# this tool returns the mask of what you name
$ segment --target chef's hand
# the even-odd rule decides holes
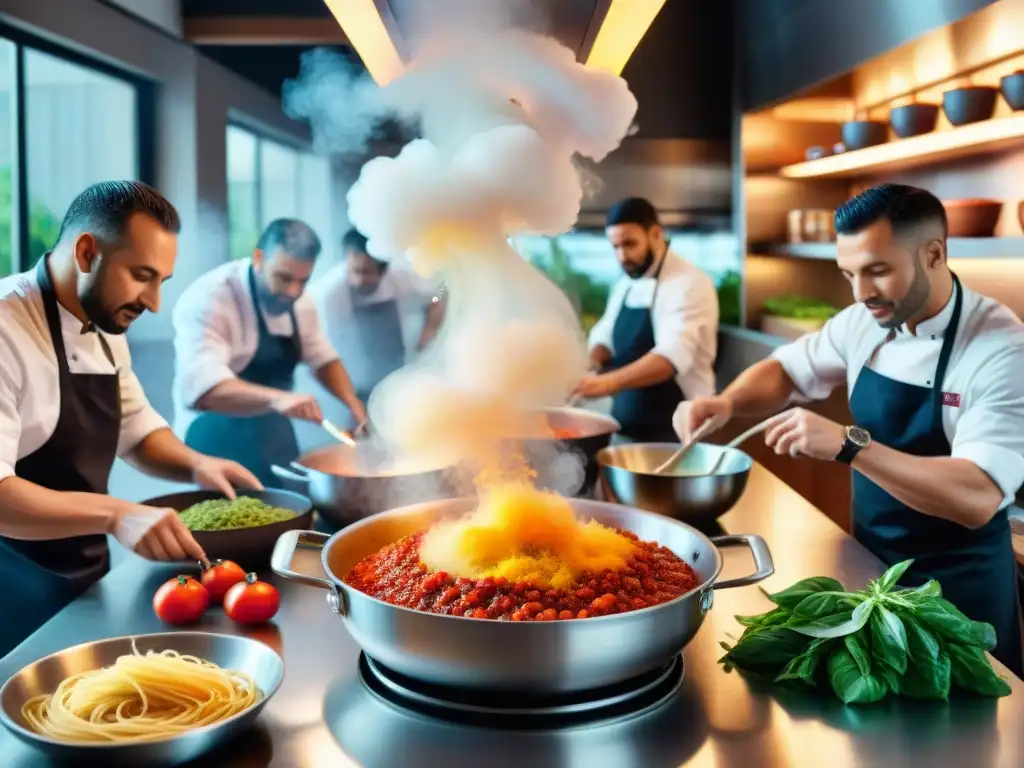
[[[572,398],[577,399],[596,399],[606,397],[613,395],[616,391],[610,376],[606,374],[596,374],[583,377],[573,390]]]
[[[363,437],[369,435],[369,420],[364,406],[361,401],[356,400],[350,407],[355,426],[352,431],[353,437]]]
[[[235,488],[247,488],[257,490],[263,490],[263,486],[257,478],[248,470],[234,461],[204,455],[199,457],[193,464],[193,481],[203,489],[218,491],[229,499],[236,499]]]
[[[172,509],[160,508],[125,502],[123,507],[116,512],[109,531],[125,547],[148,559],[162,561],[203,561],[206,555],[176,511]]]
[[[845,427],[824,417],[802,408],[793,408],[770,419],[765,435],[765,443],[779,455],[788,454],[794,457],[802,455],[821,460],[833,461],[841,451],[845,438]]]
[[[713,396],[704,398],[698,398],[692,401],[683,401],[674,412],[672,420],[672,426],[683,444],[688,443],[696,429],[709,419],[713,420],[714,425],[708,435],[726,425],[732,417],[733,409],[731,401],[721,396]]]
[[[291,392],[286,392],[271,403],[271,408],[276,412],[289,418],[309,421],[319,425],[323,419],[323,415],[320,407],[315,397],[311,395]]]

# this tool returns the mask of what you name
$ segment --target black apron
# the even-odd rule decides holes
[[[1007,510],[1002,508],[985,526],[974,531],[958,524],[914,511],[858,472],[853,473],[853,530],[855,538],[889,566],[912,557],[915,562],[900,582],[914,587],[934,578],[940,582],[944,596],[971,619],[991,623],[997,632],[998,644],[992,654],[1020,678],[1024,672],[1024,656],[1017,589],[1017,574]],[[870,432],[880,444],[918,457],[951,456],[951,447],[942,426],[943,385],[961,315],[963,295],[959,280],[954,276],[956,294],[952,316],[946,331],[932,387],[923,387],[893,380],[870,369],[870,358],[859,374],[849,401],[854,423]]]
[[[397,299],[378,302],[359,304],[357,293],[350,288],[351,294],[350,299],[352,310],[352,330],[357,351],[353,350],[352,355],[359,354],[360,360],[343,360],[356,375],[354,386],[358,397],[365,405],[373,390],[382,380],[405,365],[406,353]]]
[[[280,483],[270,468],[275,464],[285,466],[299,457],[299,448],[294,428],[289,418],[275,412],[246,418],[204,411],[188,427],[184,440],[189,447],[204,454],[235,461],[253,473],[265,487],[272,487]],[[286,337],[272,335],[268,329],[257,299],[255,276],[250,266],[249,283],[258,330],[258,343],[254,356],[245,369],[237,374],[239,379],[258,385],[289,391],[293,388],[295,370],[302,356],[299,329],[294,312],[290,310],[294,335]]]
[[[116,458],[121,425],[121,400],[118,374],[70,374],[63,338],[58,307],[45,256],[38,262],[36,271],[58,369],[60,409],[55,431],[39,449],[15,463],[15,476],[55,491],[107,494],[110,471]],[[25,541],[0,537],[0,582],[3,586],[2,615],[0,622],[0,657],[4,656],[109,570],[109,551],[106,536],[101,534],[39,541]],[[102,348],[113,365],[113,357],[104,338],[99,336]]]
[[[671,423],[675,409],[685,397],[674,376],[664,382],[652,386],[621,391],[613,396],[612,415],[621,425],[620,435],[635,442],[679,442]],[[664,257],[654,274],[655,286],[650,308],[632,308],[625,306],[631,287],[624,297],[613,328],[612,341],[614,353],[605,369],[614,370],[635,362],[655,348],[655,338],[652,314],[657,294],[659,274],[664,264]]]

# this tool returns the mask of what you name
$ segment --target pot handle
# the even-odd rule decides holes
[[[271,568],[279,576],[302,584],[328,590],[328,603],[335,612],[344,615],[344,604],[343,597],[334,583],[330,580],[294,571],[291,566],[296,549],[303,548],[321,550],[331,536],[311,530],[290,530],[278,537],[271,556]]]
[[[271,465],[271,470],[273,474],[280,478],[299,483],[309,484],[310,480],[309,474],[305,469],[293,461],[288,469],[275,464]]]
[[[761,536],[753,534],[743,534],[741,535],[729,535],[711,538],[711,542],[720,549],[729,547],[746,546],[750,548],[757,571],[751,575],[717,582],[712,585],[714,590],[751,585],[760,582],[774,574],[774,565],[772,556],[766,542]]]

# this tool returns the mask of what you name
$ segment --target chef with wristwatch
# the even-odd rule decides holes
[[[844,462],[854,469],[852,527],[855,538],[888,566],[912,558],[914,562],[899,583],[912,587],[937,579],[944,596],[971,619],[993,625],[998,642],[992,654],[1019,677],[1024,673],[1020,603],[1008,511],[1024,481],[1024,325],[1008,308],[963,286],[947,265],[947,219],[941,201],[924,189],[884,183],[862,192],[836,209],[837,266],[850,282],[856,302],[830,319],[823,328],[781,348],[747,370],[719,395],[681,403],[672,422],[684,442],[708,418],[719,428],[733,416],[761,417],[778,412],[765,433],[766,444],[780,454]],[[845,382],[853,425],[843,425],[791,404],[823,399]]]

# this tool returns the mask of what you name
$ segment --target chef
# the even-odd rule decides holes
[[[1022,674],[1021,625],[1016,591],[1017,577],[1007,510],[1024,481],[1024,326],[1007,307],[964,288],[947,262],[947,222],[943,204],[925,189],[884,183],[858,195],[836,209],[837,265],[852,286],[856,303],[833,317],[821,330],[786,346],[744,372],[721,395],[696,400],[678,410],[673,421],[684,441],[707,418],[723,425],[732,415],[765,416],[796,402],[821,399],[845,382],[853,424],[843,426],[797,406],[775,417],[764,439],[778,453],[849,464],[854,470],[853,534],[888,566],[913,557],[914,563],[901,582],[911,586],[938,579],[944,596],[972,619],[993,624],[999,641],[993,654],[1018,676]]]
[[[704,272],[671,252],[654,206],[644,198],[626,198],[613,206],[606,217],[606,234],[626,275],[611,290],[605,313],[592,330],[589,336],[591,373],[579,383],[575,393],[578,397],[591,398],[613,397],[612,416],[622,425],[617,440],[624,442],[676,441],[669,417],[682,399],[707,396],[715,392],[714,362],[716,354],[719,314],[717,294],[712,281]]]
[[[132,369],[125,331],[143,312],[159,310],[161,283],[172,275],[176,256],[179,219],[174,207],[154,190],[138,182],[116,181],[94,184],[74,199],[65,216],[53,251],[43,256],[35,268],[0,280],[0,482],[0,581],[3,585],[0,656],[4,655],[109,570],[108,532],[129,549],[154,560],[197,560],[205,556],[174,510],[152,508],[107,496],[108,480],[115,457],[123,457],[150,474],[215,489],[233,498],[233,487],[261,487],[251,474],[235,463],[205,456],[183,446],[148,402]]]
[[[176,368],[173,390],[176,412],[176,430],[191,448],[240,462],[265,484],[275,484],[272,465],[286,465],[298,458],[299,449],[291,418],[319,424],[324,418],[315,396],[293,392],[294,372],[300,362],[308,365],[321,385],[346,405],[360,430],[365,427],[366,413],[335,350],[321,331],[315,305],[304,291],[321,249],[320,240],[310,226],[295,219],[279,219],[270,223],[261,235],[251,258],[229,262],[208,272],[188,287],[174,309]]]
[[[437,296],[437,287],[402,265],[374,258],[367,252],[367,239],[356,230],[350,230],[342,240],[343,260],[310,288],[326,331],[347,366],[360,399],[366,403],[375,386],[391,373],[404,366],[408,359],[426,347],[439,330],[444,315],[443,302]]]

